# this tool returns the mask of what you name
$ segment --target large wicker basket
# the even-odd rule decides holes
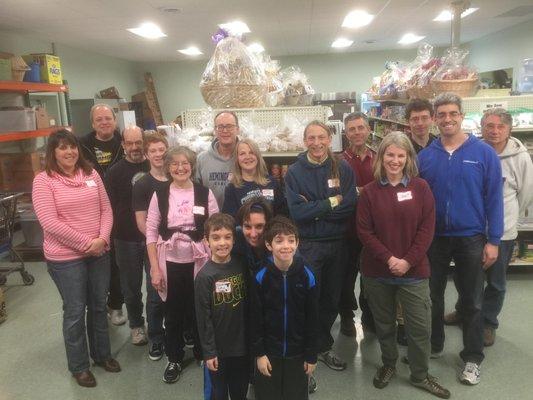
[[[408,95],[410,99],[426,99],[428,100],[433,98],[435,94],[432,86],[431,85],[421,86],[423,87],[416,86],[410,87],[407,91]]]
[[[234,85],[229,84],[225,85],[203,85],[200,89],[205,102],[213,108],[246,108],[263,107],[265,103],[266,90],[266,86],[262,85]]]
[[[477,91],[479,87],[479,81],[477,77],[472,79],[454,80],[439,80],[435,79],[431,80],[433,89],[436,94],[447,92],[451,92],[456,94],[461,97],[470,97],[474,95]]]

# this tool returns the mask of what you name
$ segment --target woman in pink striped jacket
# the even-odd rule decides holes
[[[95,376],[90,372],[89,353],[95,364],[110,372],[120,372],[120,365],[111,355],[108,331],[106,303],[110,277],[109,248],[110,234],[113,220],[111,207],[103,184],[98,174],[82,156],[78,140],[73,134],[63,129],[49,136],[46,153],[46,169],[35,177],[33,184],[33,206],[44,232],[44,251],[49,273],[58,289],[63,301],[63,333],[69,369],[79,385],[87,387],[96,386]],[[90,346],[88,353],[86,336]]]

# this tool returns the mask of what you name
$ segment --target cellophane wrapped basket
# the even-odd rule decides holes
[[[262,63],[246,47],[238,38],[228,37],[218,42],[213,55],[209,61],[203,74],[200,85],[201,92],[205,102],[213,108],[247,108],[264,107],[267,90],[267,81]]]

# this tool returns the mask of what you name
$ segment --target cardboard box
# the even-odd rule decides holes
[[[1,59],[0,57],[0,80],[12,80],[12,76],[11,63],[10,59]]]
[[[34,61],[38,62],[40,65],[41,82],[49,83],[54,84],[62,84],[63,80],[60,61],[59,57],[47,54],[32,54],[30,55],[23,56],[23,58],[28,64]]]
[[[27,108],[26,109],[10,110],[0,110],[0,133],[5,132],[32,131],[36,129],[35,109]]]
[[[42,129],[49,128],[50,126],[50,118],[45,108],[43,107],[36,107],[35,110],[36,124],[36,128],[38,129]]]
[[[34,153],[22,154],[4,154],[0,155],[0,189],[4,191],[31,191],[33,179],[38,173],[44,169],[44,154],[39,152],[32,152]]]
[[[102,99],[118,99],[121,97],[120,96],[117,89],[114,87],[110,87],[99,92]]]

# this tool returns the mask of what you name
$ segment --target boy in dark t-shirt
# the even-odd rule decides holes
[[[211,382],[206,384],[206,398],[217,400],[228,399],[228,395],[233,400],[245,400],[247,391],[250,366],[246,341],[246,332],[247,268],[244,260],[230,254],[234,242],[235,222],[231,216],[223,213],[214,213],[205,223],[204,233],[211,251],[211,258],[200,271],[195,279],[195,302],[197,325],[204,358]]]

